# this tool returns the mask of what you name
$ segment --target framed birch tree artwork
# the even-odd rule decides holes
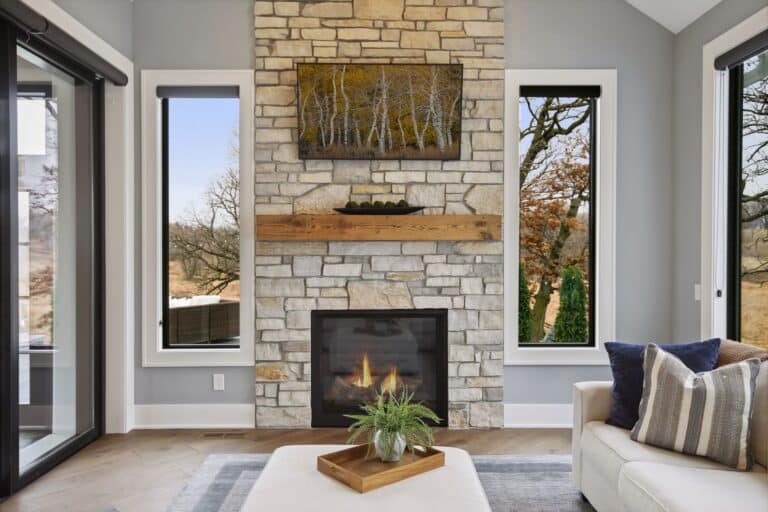
[[[300,63],[298,67],[298,110],[299,156],[303,159],[409,159],[456,160],[460,158],[462,102],[462,65],[376,64],[320,64]]]

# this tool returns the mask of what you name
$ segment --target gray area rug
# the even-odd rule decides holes
[[[538,456],[505,455],[501,456],[474,456],[473,460],[489,501],[494,512],[593,512],[593,508],[582,500],[578,491],[571,482],[571,457],[567,455],[548,455]],[[168,509],[168,512],[235,512],[239,511],[249,492],[269,458],[269,454],[215,454],[207,457]]]

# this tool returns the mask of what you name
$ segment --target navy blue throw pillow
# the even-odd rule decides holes
[[[607,423],[621,428],[632,429],[639,417],[639,409],[643,388],[644,373],[643,366],[645,345],[614,342],[609,342],[605,344],[608,353],[614,381],[612,391],[613,403]],[[708,372],[714,368],[718,360],[720,345],[720,339],[716,338],[705,341],[687,344],[676,344],[658,345],[664,350],[676,356],[689,368],[695,372]]]

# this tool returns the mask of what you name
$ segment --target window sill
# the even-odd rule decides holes
[[[593,347],[531,347],[515,345],[505,352],[504,365],[509,366],[605,366],[609,365],[608,357],[603,346]]]
[[[254,367],[254,359],[253,344],[242,340],[239,349],[227,348],[163,349],[155,347],[146,347],[142,352],[142,367]]]

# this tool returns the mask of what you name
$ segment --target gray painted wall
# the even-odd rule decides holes
[[[142,69],[252,69],[254,45],[253,14],[253,0],[134,0],[133,17],[134,21],[133,42],[137,84]],[[137,339],[136,351],[135,400],[136,404],[180,403],[255,403],[253,367],[205,368],[143,368],[140,362],[141,340]],[[226,390],[218,393],[212,390],[212,373],[225,374]],[[140,90],[136,90],[136,142],[140,141]],[[140,144],[136,144],[137,178],[136,189],[140,191]],[[141,278],[137,282],[137,313],[141,313]],[[137,208],[136,226],[140,226],[141,204]],[[136,262],[140,264],[141,247],[136,246]],[[138,318],[136,333],[140,333],[141,318]],[[142,274],[137,266],[137,278]]]
[[[598,380],[603,381],[612,380],[610,368],[606,366],[506,366],[504,378],[504,403],[540,404],[563,404],[572,402],[573,384],[577,382]]]
[[[767,0],[726,0],[675,37],[621,0],[506,0],[506,52],[507,68],[586,67],[615,67],[619,69],[618,208],[617,256],[618,260],[617,331],[619,339],[638,342],[650,340],[682,342],[698,338],[699,306],[693,299],[693,284],[699,281],[700,209],[701,48],[705,43],[768,4]],[[136,63],[137,72],[148,68],[247,68],[253,66],[252,0],[104,0],[55,0],[62,7]],[[253,403],[252,369],[248,368],[144,369],[136,359],[136,403]],[[610,378],[607,367],[557,367],[507,367],[505,374],[505,401],[517,403],[566,403],[571,401],[571,383],[581,380]],[[226,375],[227,392],[212,393],[210,380],[213,371]]]
[[[133,57],[133,8],[130,0],[54,0],[60,7],[77,19],[84,25],[110,44],[129,59]]]
[[[700,331],[700,303],[694,300],[694,284],[700,282],[701,228],[701,158],[702,52],[703,46],[737,24],[768,5],[768,0],[725,0],[677,35],[674,56],[674,152],[673,209],[674,271],[673,276],[673,330],[675,339],[681,341],[698,339]]]
[[[617,155],[617,339],[634,342],[669,341],[672,335],[671,292],[670,288],[672,251],[671,202],[672,174],[672,79],[674,36],[622,0],[506,0],[506,68],[618,68],[619,91]],[[581,380],[603,380],[611,378],[609,368],[597,366],[581,367],[505,367],[505,403],[571,403],[571,383]]]
[[[87,27],[134,61],[138,84],[141,69],[253,69],[253,0],[84,0],[55,0],[59,5]],[[135,404],[181,403],[255,403],[253,367],[225,368],[142,368],[141,363],[141,338],[136,340]],[[138,314],[136,332],[141,333],[141,271],[141,234],[137,231],[136,260],[136,310]],[[140,90],[136,88],[136,190],[140,192],[140,140]],[[212,373],[225,374],[226,392],[216,392],[212,390]],[[137,193],[136,226],[141,227],[141,203]]]

